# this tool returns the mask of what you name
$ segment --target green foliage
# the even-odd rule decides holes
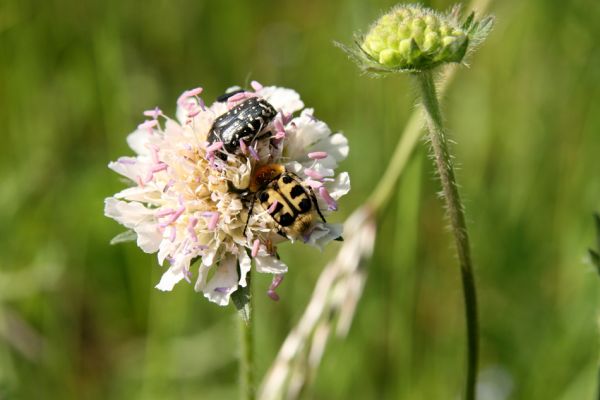
[[[233,399],[237,393],[237,317],[234,307],[224,309],[209,303],[189,285],[179,284],[171,294],[154,290],[162,271],[154,257],[143,253],[132,243],[108,244],[123,228],[102,215],[103,198],[125,187],[105,164],[130,152],[124,138],[142,119],[141,111],[158,106],[173,116],[177,97],[185,89],[201,85],[210,101],[230,86],[252,80],[296,88],[317,116],[348,135],[352,151],[342,167],[351,173],[353,190],[341,203],[336,223],[367,198],[383,170],[416,97],[407,80],[369,80],[357,76],[356,69],[330,42],[346,38],[395,4],[391,1],[270,2],[262,1],[71,1],[6,0],[0,3],[0,118],[3,138],[0,156],[0,397],[30,399]],[[507,0],[492,3],[497,24],[470,68],[462,70],[444,100],[445,115],[461,168],[458,173],[467,207],[481,307],[481,378],[490,390],[509,391],[512,399],[590,399],[596,386],[598,282],[593,265],[581,263],[596,234],[589,213],[600,209],[599,150],[600,146],[600,50],[600,10],[593,0],[561,2]],[[347,341],[332,340],[309,398],[445,399],[457,397],[463,383],[464,329],[459,277],[448,232],[444,230],[436,183],[422,148],[417,151],[401,181],[397,196],[385,214],[363,298]],[[338,248],[335,244],[323,253],[300,246],[287,246],[281,254],[291,268],[278,292],[282,300],[273,303],[266,295],[271,277],[253,275],[257,379],[264,374],[285,336],[305,307],[320,269]],[[427,2],[434,9],[447,9],[454,1]]]

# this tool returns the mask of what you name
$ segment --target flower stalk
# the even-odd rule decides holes
[[[239,317],[240,349],[240,359],[239,363],[240,375],[240,400],[255,400],[254,359],[253,322],[254,318],[252,304],[251,272],[249,272],[246,277],[247,281],[247,287],[238,289],[232,296],[233,301],[238,311]]]
[[[441,183],[451,225],[451,229],[455,239],[461,271],[465,308],[467,335],[467,371],[465,393],[465,399],[470,400],[475,400],[475,389],[478,359],[478,322],[476,289],[472,265],[469,240],[465,218],[454,171],[452,157],[449,150],[434,81],[430,71],[424,71],[416,74],[421,94],[424,113],[435,164]]]

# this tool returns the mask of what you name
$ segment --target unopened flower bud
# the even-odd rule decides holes
[[[366,36],[362,44],[363,50],[371,57],[385,67],[390,68],[412,69],[423,70],[445,62],[460,62],[464,56],[467,48],[469,39],[466,31],[455,25],[450,19],[424,8],[410,5],[395,8],[378,20]]]
[[[463,23],[459,22],[459,8],[454,8],[450,13],[442,14],[417,5],[402,5],[394,8],[375,22],[366,35],[357,37],[358,48],[350,48],[337,44],[355,60],[364,71],[377,73],[398,72],[417,72],[431,69],[441,64],[463,61],[465,55],[484,39],[491,29],[493,20],[490,16],[476,22],[472,13]]]

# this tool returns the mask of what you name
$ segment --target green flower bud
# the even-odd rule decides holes
[[[371,27],[366,35],[357,37],[357,48],[353,49],[337,44],[356,61],[363,70],[376,73],[399,72],[417,72],[431,69],[441,64],[455,62],[462,62],[466,54],[482,41],[492,28],[493,18],[488,17],[476,22],[472,13],[463,23],[459,22],[459,9],[455,7],[451,12],[441,14],[417,5],[399,5],[378,19]]]
[[[457,26],[448,18],[421,7],[410,5],[395,8],[376,22],[367,37],[370,37],[369,43],[375,40],[386,43],[386,47],[379,47],[375,48],[365,40],[361,46],[367,54],[386,68],[414,70],[424,70],[445,62],[460,62],[464,56],[467,48],[469,39],[466,31]],[[417,49],[412,45],[407,45],[405,41],[417,43]],[[382,30],[389,34],[382,40]]]

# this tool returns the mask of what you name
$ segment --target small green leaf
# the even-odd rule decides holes
[[[137,234],[132,230],[128,230],[116,235],[112,240],[111,238],[110,244],[113,245],[117,244],[131,241],[135,241],[137,238]]]
[[[472,11],[466,19],[462,26],[463,29],[468,31],[472,24],[474,20],[474,17],[475,13],[473,12]]]

